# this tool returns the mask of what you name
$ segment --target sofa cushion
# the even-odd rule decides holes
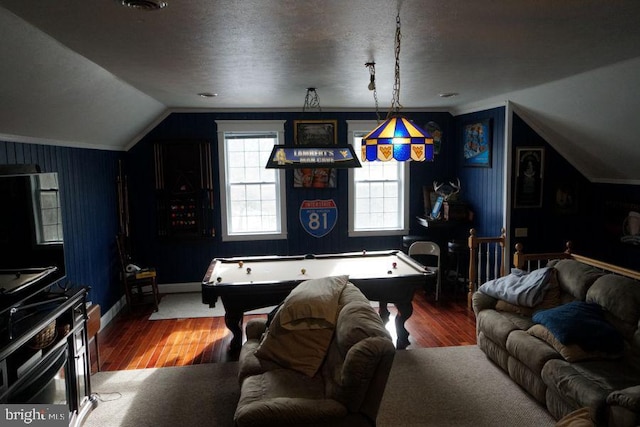
[[[535,322],[540,323],[553,333],[554,337],[563,344],[577,344],[587,351],[597,351],[618,353],[623,350],[624,342],[620,333],[605,320],[603,310],[598,304],[579,301],[575,301],[553,308],[536,312],[531,319]]]
[[[494,310],[483,310],[478,313],[476,321],[478,331],[483,331],[486,337],[503,348],[506,348],[507,339],[510,333],[515,330],[526,330],[533,325],[531,318],[512,313],[505,312],[501,312]]]
[[[602,271],[596,268],[572,259],[561,259],[559,260],[553,260],[548,263],[548,267],[554,267],[557,271],[557,276],[558,282],[562,291],[569,294],[572,298],[585,301],[587,291],[597,278],[604,274]]]
[[[604,425],[607,416],[606,405],[606,399],[611,392],[640,384],[640,377],[638,371],[628,365],[615,360],[601,360],[577,362],[571,363],[561,359],[555,359],[546,363],[542,370],[542,378],[545,383],[556,395],[560,396],[574,408],[591,407],[591,413],[597,423]]]
[[[627,340],[631,341],[633,334],[636,332],[640,318],[640,282],[632,279],[617,275],[609,274],[597,279],[587,292],[586,301],[599,304],[606,312],[607,318],[623,335]]]
[[[508,338],[506,348],[512,356],[518,360],[527,367],[530,371],[539,376],[543,366],[549,360],[559,358],[558,352],[548,345],[533,337],[525,331],[518,330],[511,333]]]
[[[610,359],[622,357],[622,352],[585,351],[583,348],[576,344],[562,344],[546,327],[541,324],[535,324],[527,332],[531,335],[544,341],[552,347],[566,360],[570,362],[575,362],[583,360],[602,359]]]
[[[312,378],[289,369],[276,369],[246,378],[242,384],[241,394],[234,417],[235,425],[239,427],[259,425],[263,426],[302,425],[327,422],[333,419],[342,418],[347,415],[347,408],[335,400],[324,398],[324,383],[321,377]]]
[[[348,276],[337,276],[308,280],[295,287],[284,301],[276,314],[282,327],[289,330],[302,329],[317,329],[332,328],[336,322],[338,311],[338,302],[341,294],[348,280]]]
[[[256,357],[273,361],[284,367],[290,368],[310,376],[314,376],[323,362],[328,347],[331,341],[338,312],[338,302],[342,291],[346,285],[348,276],[337,276],[305,281],[292,290],[278,310],[262,339],[255,353]]]

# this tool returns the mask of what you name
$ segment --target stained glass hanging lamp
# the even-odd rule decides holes
[[[393,159],[399,161],[407,161],[411,160],[418,161],[433,160],[433,139],[431,135],[408,119],[399,114],[401,106],[399,101],[400,83],[400,75],[399,58],[401,42],[401,26],[399,10],[396,19],[395,48],[395,78],[391,108],[387,116],[386,120],[362,138],[362,153],[361,157],[363,161],[388,161]]]

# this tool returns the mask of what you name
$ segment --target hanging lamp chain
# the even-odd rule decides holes
[[[396,18],[395,47],[395,64],[393,93],[392,98],[391,107],[387,116],[388,119],[392,114],[398,115],[399,111],[402,107],[399,100],[400,96],[400,65],[399,61],[401,46],[401,24],[399,11]]]
[[[320,102],[318,94],[315,88],[311,87],[306,89],[307,90],[303,107],[303,112],[314,109],[320,112],[322,111],[320,106]]]
[[[382,119],[380,119],[379,106],[377,92],[377,88],[375,80],[375,62],[368,62],[364,64],[368,68],[370,75],[370,82],[368,86],[369,90],[373,91],[373,96],[375,104],[375,109],[377,120],[378,125]]]

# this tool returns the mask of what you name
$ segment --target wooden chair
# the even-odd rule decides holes
[[[121,281],[124,287],[127,304],[130,308],[135,305],[149,304],[147,296],[152,296],[152,302],[154,306],[154,311],[158,311],[159,298],[159,293],[156,278],[156,272],[154,268],[145,268],[139,271],[128,271],[127,266],[132,264],[127,237],[120,233],[116,237],[121,273]]]

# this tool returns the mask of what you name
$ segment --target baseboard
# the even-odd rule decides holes
[[[106,327],[116,316],[126,305],[126,297],[123,295],[120,300],[115,303],[108,311],[101,316],[101,322],[100,331]]]

